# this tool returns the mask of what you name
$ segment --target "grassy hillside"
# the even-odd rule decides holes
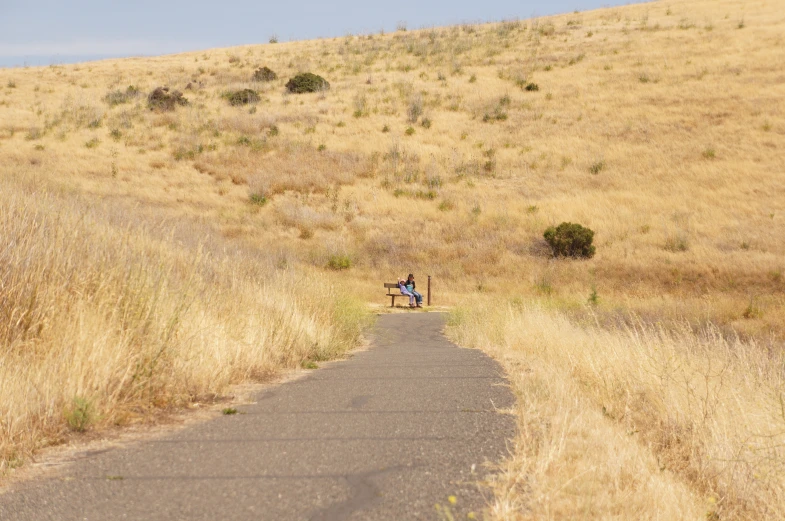
[[[261,273],[285,272],[269,305],[286,310],[292,293],[310,325],[333,324],[341,330],[331,341],[346,346],[357,329],[340,314],[319,315],[331,284],[362,300],[383,304],[381,282],[409,272],[434,275],[434,295],[438,304],[484,303],[458,315],[453,334],[506,360],[521,394],[521,412],[535,410],[548,426],[586,407],[590,418],[583,426],[597,441],[622,440],[626,460],[603,478],[583,470],[595,468],[583,449],[559,453],[577,465],[548,473],[548,452],[532,449],[526,424],[509,475],[513,483],[539,465],[542,488],[500,487],[499,516],[582,517],[658,518],[657,508],[674,496],[672,518],[775,518],[783,513],[782,455],[773,444],[762,468],[738,456],[750,438],[772,439],[784,430],[777,406],[785,389],[778,374],[785,328],[785,76],[785,11],[778,2],[725,0],[664,1],[535,19],[286,43],[272,43],[167,56],[26,69],[0,69],[0,164],[3,170],[3,253],[59,263],[54,231],[35,242],[43,254],[21,253],[5,237],[39,233],[35,223],[50,222],[53,229],[79,229],[87,247],[74,242],[73,254],[97,256],[72,265],[99,274],[101,243],[117,244],[111,266],[150,266],[162,254],[160,269],[174,281],[164,286],[168,313],[176,313],[188,275],[197,270],[202,291],[217,283],[224,307],[244,309],[270,292],[257,285]],[[624,371],[648,362],[654,339],[625,358],[611,354],[574,360],[544,355],[569,352],[577,338],[583,355],[599,346],[633,344],[639,327],[645,339],[661,330],[684,387],[668,391],[667,373],[624,379]],[[553,260],[542,235],[547,226],[574,221],[594,229],[597,255],[586,261]],[[715,357],[743,383],[735,395],[718,394],[717,418],[686,403],[699,391],[738,382],[713,373]],[[637,476],[648,485],[633,490],[615,487],[604,504],[556,499],[573,482],[579,497],[596,498],[588,484],[610,476],[619,483]],[[64,288],[47,266],[17,261],[0,265],[9,280],[36,280],[39,288]],[[332,88],[312,94],[288,94],[285,83],[305,70],[325,77]],[[189,103],[170,111],[150,110],[147,95],[162,86],[181,91]],[[240,258],[219,254],[189,266],[203,239]],[[95,210],[113,231],[107,239],[77,217]],[[529,343],[518,328],[538,325],[554,338],[545,344]],[[166,238],[171,222],[190,230],[185,246]],[[49,307],[80,293],[59,290],[35,301]],[[53,418],[80,388],[71,386],[46,411]],[[231,92],[255,90],[258,102],[231,105]],[[253,72],[264,65],[279,75],[274,81],[253,82]],[[718,457],[747,467],[742,480],[727,466],[714,466]],[[730,419],[759,406],[765,414],[734,424]],[[528,374],[551,390],[526,394]],[[251,300],[230,298],[238,279]],[[71,322],[73,308],[56,306],[63,325]],[[508,360],[521,355],[534,361],[524,371]],[[16,387],[3,378],[3,408]],[[19,356],[11,335],[2,347],[12,356]],[[95,323],[95,332],[117,328],[111,321]],[[54,338],[42,352],[62,352]],[[154,223],[126,229],[123,220]],[[58,196],[41,195],[34,187],[46,186]],[[208,299],[199,308],[206,314],[215,308]],[[125,288],[119,271],[110,284]],[[735,351],[754,353],[730,362]],[[2,424],[7,440],[18,432]],[[483,331],[477,324],[496,324],[494,331]],[[240,332],[252,322],[224,329]]]
[[[708,315],[748,332],[782,331],[785,215],[780,204],[783,194],[783,83],[777,64],[782,61],[783,12],[772,2],[694,1],[654,3],[532,20],[231,48],[157,58],[107,61],[78,65],[0,71],[0,156],[7,169],[39,172],[83,193],[122,198],[200,219],[226,235],[321,268],[336,254],[352,258],[351,279],[368,299],[378,299],[378,281],[400,271],[430,272],[440,284],[440,303],[471,291],[501,291],[545,295],[571,306],[583,303],[594,286],[605,304],[699,319]],[[547,225],[575,220],[596,230],[597,257],[585,263],[551,262],[541,237]],[[333,88],[320,94],[288,95],[283,84],[298,71],[314,71],[330,81]],[[149,111],[145,96],[159,85],[181,90],[190,104],[167,113]],[[259,91],[261,102],[235,108],[221,95],[244,87]],[[263,64],[279,74],[273,83],[251,83],[254,70]]]

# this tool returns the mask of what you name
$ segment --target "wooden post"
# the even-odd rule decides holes
[[[427,298],[427,305],[431,307],[431,277],[432,276],[428,275],[428,279]]]

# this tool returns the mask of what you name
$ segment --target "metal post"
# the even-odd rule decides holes
[[[427,305],[431,307],[431,277],[432,276],[428,275],[428,279],[427,298]]]

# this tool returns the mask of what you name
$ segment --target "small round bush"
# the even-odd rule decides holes
[[[224,96],[232,106],[237,106],[246,105],[252,103],[257,103],[260,101],[260,97],[257,92],[251,89],[244,89],[240,90],[227,92]]]
[[[252,81],[261,82],[268,82],[273,81],[277,79],[277,74],[268,67],[265,66],[260,68],[255,71],[252,77]]]
[[[149,94],[148,99],[148,106],[151,110],[162,111],[173,111],[178,105],[183,106],[188,105],[188,100],[184,98],[181,92],[177,90],[170,92],[168,87],[158,87]]]
[[[320,76],[309,72],[299,74],[289,80],[286,85],[287,90],[292,93],[309,93],[327,90],[330,88],[329,82]]]
[[[549,227],[544,233],[544,237],[552,249],[554,257],[589,258],[593,257],[595,253],[595,248],[592,244],[594,233],[591,229],[582,226],[576,223],[563,222],[556,227]]]

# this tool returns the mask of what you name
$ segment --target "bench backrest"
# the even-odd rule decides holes
[[[399,289],[399,287],[397,283],[384,283],[384,286],[387,290],[387,294],[390,295],[392,294],[392,290],[395,289]]]

